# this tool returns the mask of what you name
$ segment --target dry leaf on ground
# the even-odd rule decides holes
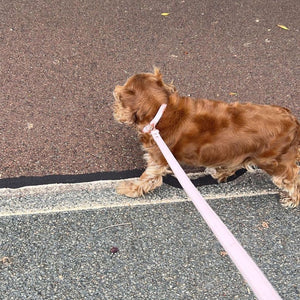
[[[289,30],[289,28],[284,25],[278,24],[277,26],[285,30]]]

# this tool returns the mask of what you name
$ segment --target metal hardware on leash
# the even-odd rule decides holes
[[[187,176],[159,134],[159,130],[155,128],[156,125],[159,121],[167,105],[163,104],[160,108],[154,119],[143,130],[144,133],[150,133],[157,144],[173,172],[185,191],[220,243],[253,291],[256,296],[259,300],[281,300],[280,296],[259,268],[246,251],[236,239],[219,217],[212,209],[200,193]]]

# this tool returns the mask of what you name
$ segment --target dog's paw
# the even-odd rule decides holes
[[[298,206],[298,202],[297,204],[293,199],[289,197],[285,197],[285,198],[280,199],[280,202],[283,207],[288,208],[296,208]]]
[[[219,183],[223,183],[227,182],[228,174],[226,173],[217,172],[215,169],[212,169],[206,172],[213,178],[216,179]]]
[[[297,199],[295,199],[288,195],[288,193],[284,191],[280,191],[279,196],[280,194],[280,203],[283,207],[288,208],[297,208],[295,207],[299,206],[299,200],[300,198],[298,194],[296,198]]]
[[[116,188],[117,193],[125,196],[134,198],[137,197],[143,196],[143,190],[141,186],[137,180],[133,180],[131,181],[122,181]]]

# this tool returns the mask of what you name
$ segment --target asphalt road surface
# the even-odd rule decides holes
[[[123,84],[128,77],[135,73],[152,71],[153,64],[160,67],[166,81],[173,80],[180,94],[204,98],[283,105],[289,108],[299,117],[299,73],[300,57],[299,44],[300,6],[299,1],[207,1],[91,1],[4,1],[0,5],[1,20],[0,27],[0,56],[1,74],[0,107],[1,111],[0,130],[1,164],[0,173],[1,179],[30,176],[89,174],[93,173],[140,169],[144,167],[141,150],[134,131],[115,122],[112,115],[112,92],[116,84]],[[284,25],[288,30],[277,26]],[[166,17],[161,13],[170,13]]]

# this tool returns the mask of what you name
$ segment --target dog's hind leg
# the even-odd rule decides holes
[[[296,164],[292,166],[290,166],[281,174],[276,175],[272,177],[273,182],[280,188],[287,192],[288,192],[288,197],[286,197],[282,199],[281,200],[282,205],[286,207],[296,207],[299,205],[300,199],[300,181],[299,168]]]
[[[297,155],[297,151],[299,150],[292,146],[287,152],[281,155],[275,159],[273,158],[268,162],[260,163],[258,160],[258,166],[272,176],[272,179],[275,185],[288,193],[288,197],[281,200],[282,205],[286,207],[297,207],[300,202],[300,173],[299,175],[300,168],[296,165]]]

